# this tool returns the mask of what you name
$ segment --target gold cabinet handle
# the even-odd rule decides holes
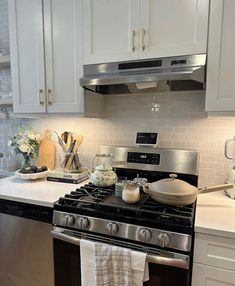
[[[52,93],[52,89],[48,89],[47,93],[48,97],[48,103],[50,106],[53,102]]]
[[[39,89],[39,101],[42,106],[44,103],[44,90],[43,89]]]
[[[135,51],[135,34],[136,36],[135,30],[132,30],[132,51]]]
[[[146,47],[145,44],[145,33],[146,35],[145,29],[142,29],[142,50],[144,51]]]

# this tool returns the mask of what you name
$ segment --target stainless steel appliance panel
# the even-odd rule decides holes
[[[170,172],[190,174],[194,175],[198,175],[198,169],[199,159],[198,152],[194,150],[187,150],[173,149],[161,148],[139,147],[135,147],[121,146],[117,147],[113,146],[99,146],[99,153],[102,154],[102,153],[113,154],[116,162],[116,167],[123,168],[135,169],[153,171]],[[149,164],[138,162],[127,162],[128,153],[153,154],[159,154],[160,160],[159,164]]]
[[[52,228],[51,224],[28,219],[11,215],[0,213],[0,286],[50,286],[54,285],[53,270],[53,248],[52,239],[50,235],[50,232]]]

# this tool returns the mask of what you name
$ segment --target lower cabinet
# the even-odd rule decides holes
[[[231,285],[235,286],[235,238],[230,238],[218,236],[203,234],[196,233],[195,239],[194,256],[193,267],[192,282],[192,286],[227,286]]]
[[[197,263],[193,263],[193,269],[192,286],[224,286],[235,285],[235,271],[226,270],[201,264]]]

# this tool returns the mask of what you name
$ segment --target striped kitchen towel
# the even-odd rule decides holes
[[[131,250],[129,249],[119,247],[100,243],[96,242],[95,245],[95,251],[94,255],[95,261],[94,260],[95,272],[95,286],[132,286],[132,278],[133,272],[131,266]]]

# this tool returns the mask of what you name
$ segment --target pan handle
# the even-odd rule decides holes
[[[221,190],[230,189],[234,187],[233,184],[224,184],[215,186],[200,188],[198,191],[198,193],[208,193]]]

